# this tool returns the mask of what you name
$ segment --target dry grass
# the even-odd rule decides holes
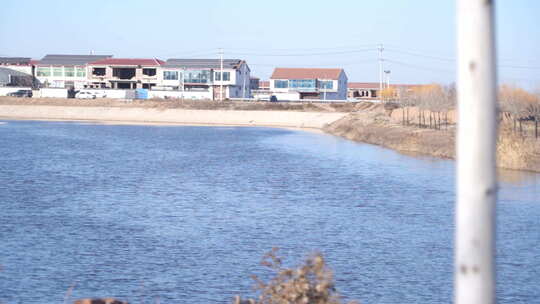
[[[540,140],[534,138],[522,136],[513,132],[507,128],[501,128],[499,134],[497,149],[497,162],[499,167],[509,169],[516,169],[540,172]]]
[[[405,152],[410,152],[445,158],[455,158],[455,125],[450,125],[448,130],[440,130],[421,128],[413,125],[409,126],[402,126],[400,119],[395,119],[394,115],[377,106],[362,105],[363,111],[353,113],[327,126],[324,130],[328,133],[344,137],[351,140],[370,143]],[[497,147],[497,164],[499,168],[540,172],[540,138],[535,140],[533,131],[530,126],[521,133],[513,131],[513,122],[502,119]]]
[[[110,99],[106,98],[89,100],[81,99],[51,98],[28,98],[0,97],[0,105],[36,105],[69,106],[133,107],[142,108],[160,108],[164,109],[173,108],[197,110],[243,110],[248,111],[252,110],[261,111],[294,111],[317,112],[348,112],[355,111],[357,103],[331,103],[287,102],[264,102],[242,101],[226,101],[220,102],[209,100],[154,99],[142,100],[132,100]]]
[[[314,254],[307,259],[304,264],[295,269],[283,268],[281,260],[276,254],[278,250],[275,248],[263,258],[262,264],[275,272],[275,277],[266,283],[255,276],[252,276],[256,282],[256,289],[260,295],[255,299],[250,299],[242,300],[238,295],[233,302],[236,304],[337,304],[341,303],[341,298],[335,289],[332,272],[327,266],[321,254]]]

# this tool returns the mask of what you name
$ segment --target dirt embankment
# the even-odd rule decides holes
[[[352,113],[326,126],[323,131],[331,134],[341,136],[351,140],[374,144],[397,150],[402,152],[415,153],[445,158],[455,158],[455,113],[451,112],[447,117],[448,125],[442,124],[440,129],[424,128],[419,128],[417,122],[417,109],[412,108],[409,113],[411,121],[409,125],[404,125],[402,120],[403,114],[400,109],[396,110],[386,110],[383,105],[367,103],[360,107],[360,111]],[[500,132],[497,148],[497,161],[500,168],[540,172],[540,139],[537,140],[533,137],[522,136],[512,131],[509,124],[503,122],[500,127]]]
[[[425,128],[419,128],[415,126],[405,126],[392,121],[392,111],[385,110],[383,105],[366,103],[358,112],[354,112],[343,118],[325,127],[324,131],[328,133],[344,137],[351,140],[369,143],[378,145],[404,152],[416,153],[444,158],[453,158],[455,146],[454,126],[450,125],[447,130],[436,130]]]

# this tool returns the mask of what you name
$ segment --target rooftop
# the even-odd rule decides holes
[[[221,59],[168,59],[163,67],[180,68],[189,68],[194,69],[198,68],[203,69],[217,69],[221,68]],[[245,61],[238,59],[223,59],[223,69],[237,69]]]
[[[30,65],[31,63],[31,58],[23,57],[0,57],[0,65]]]
[[[98,60],[112,57],[112,55],[80,55],[58,54],[48,54],[40,60],[37,64],[40,65],[85,65],[90,62]]]
[[[337,68],[275,68],[272,75],[269,79],[326,79],[339,80],[340,74],[344,72],[343,69]]]
[[[131,66],[159,66],[164,64],[165,62],[156,58],[108,58],[99,60],[88,63],[90,65],[110,65]]]
[[[378,83],[380,82],[348,82],[347,87],[353,89],[379,89],[380,84]]]
[[[350,89],[378,89],[381,87],[380,86],[379,82],[349,82],[346,86]],[[390,84],[390,87],[399,88],[410,88],[419,86],[423,86],[420,84]],[[386,83],[383,83],[383,87],[386,87]]]

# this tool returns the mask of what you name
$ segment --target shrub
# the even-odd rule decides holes
[[[252,276],[256,283],[255,289],[260,293],[256,299],[252,299],[242,300],[238,295],[235,299],[234,304],[337,304],[341,303],[341,299],[335,288],[333,280],[333,273],[326,265],[323,256],[318,253],[314,254],[307,258],[304,264],[295,269],[283,268],[280,258],[276,254],[278,249],[274,248],[263,258],[262,265],[268,267],[276,274],[267,284],[261,280],[256,276]]]

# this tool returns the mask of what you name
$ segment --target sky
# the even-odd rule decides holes
[[[39,59],[48,54],[111,54],[118,58],[219,58],[219,48],[223,48],[224,58],[236,58],[246,60],[254,76],[267,80],[275,67],[316,67],[345,69],[350,82],[377,82],[379,78],[378,55],[377,46],[383,45],[384,70],[389,70],[390,83],[438,83],[449,84],[455,81],[456,16],[455,0],[336,0],[332,1],[276,0],[209,0],[205,1],[159,0],[95,0],[91,1],[59,0],[2,0],[0,15],[0,56],[18,56]],[[502,0],[496,2],[496,30],[499,82],[535,89],[540,86],[540,0]]]

